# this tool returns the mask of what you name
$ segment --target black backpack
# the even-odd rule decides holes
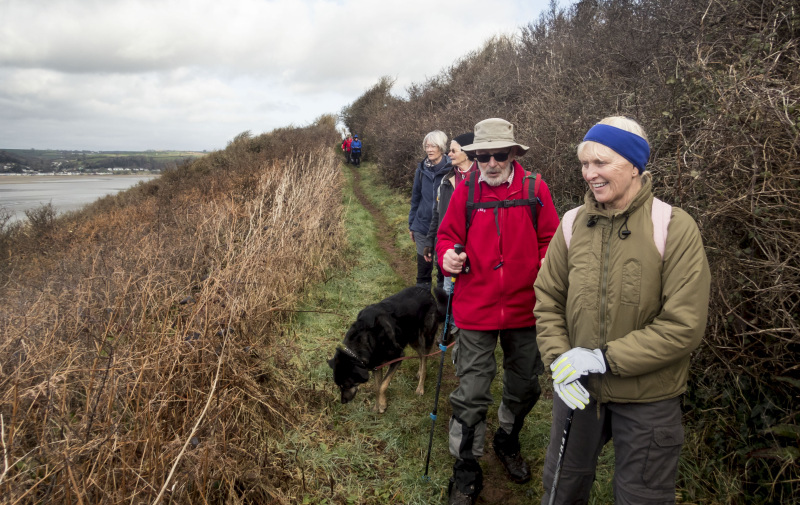
[[[518,199],[486,202],[480,202],[476,203],[474,200],[474,190],[477,184],[477,177],[480,171],[474,171],[469,175],[471,176],[463,182],[468,186],[468,197],[466,207],[466,235],[468,233],[472,217],[475,211],[482,208],[486,209],[491,208],[495,210],[500,207],[507,208],[525,205],[529,206],[531,213],[531,217],[534,228],[538,233],[538,211],[537,206],[544,206],[539,196],[539,190],[541,182],[541,175],[538,173],[533,174],[526,171],[523,183],[523,198]],[[531,196],[530,187],[530,182],[532,178],[534,182],[533,196]]]

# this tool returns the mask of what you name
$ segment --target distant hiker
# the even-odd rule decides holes
[[[353,139],[350,146],[351,160],[354,165],[360,166],[360,161],[362,150],[362,143],[358,135],[353,135]]]
[[[424,138],[422,145],[427,156],[417,166],[414,178],[408,222],[411,240],[416,243],[417,271],[416,284],[430,287],[432,283],[433,264],[431,258],[423,256],[431,221],[436,191],[445,174],[451,169],[451,159],[444,154],[446,149],[447,135],[441,131],[437,130],[428,133]],[[439,287],[443,283],[442,276],[439,281]]]
[[[346,159],[346,163],[350,163],[351,159],[351,152],[352,136],[348,134],[346,138],[342,141],[342,149]]]
[[[548,187],[537,174],[529,177],[515,158],[526,153],[529,148],[515,141],[513,125],[503,119],[491,118],[475,124],[473,143],[463,146],[462,150],[476,158],[479,172],[473,173],[456,187],[437,235],[436,253],[441,267],[447,272],[460,273],[453,295],[452,312],[457,329],[453,354],[459,385],[450,395],[452,410],[449,433],[450,452],[456,459],[450,481],[449,504],[465,505],[474,503],[483,486],[482,470],[478,462],[484,451],[488,407],[492,403],[491,384],[497,372],[495,349],[499,340],[503,353],[503,392],[497,415],[499,426],[493,437],[493,449],[513,482],[524,483],[531,479],[530,468],[522,456],[519,437],[525,418],[537,402],[541,392],[538,378],[544,370],[536,343],[536,322],[533,315],[535,300],[533,284],[559,221]],[[455,254],[454,244],[465,244],[465,253]],[[470,199],[476,208],[467,209]]]
[[[432,216],[423,253],[426,261],[432,261],[436,237],[441,221],[444,216],[455,188],[473,171],[478,170],[472,159],[462,150],[462,146],[472,144],[474,139],[473,131],[459,135],[451,140],[448,156],[451,160],[452,169],[444,176],[437,188],[432,212]],[[443,282],[445,291],[450,292],[452,284],[451,277],[447,276]],[[438,272],[438,285],[442,287],[442,270],[437,268]]]
[[[675,479],[684,433],[681,418],[681,396],[686,389],[690,355],[700,344],[707,321],[710,285],[709,267],[697,225],[687,213],[653,198],[651,175],[645,168],[651,151],[643,128],[633,119],[617,116],[605,118],[591,128],[576,149],[588,187],[584,205],[567,213],[552,242],[535,285],[538,343],[544,363],[551,367],[554,384],[553,421],[543,474],[545,493],[541,503],[548,502],[565,423],[571,409],[574,413],[556,493],[556,504],[588,503],[598,457],[605,444],[612,439],[615,451],[614,495],[616,504],[646,503],[660,504],[675,503]]]

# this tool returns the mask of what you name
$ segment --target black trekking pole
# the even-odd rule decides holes
[[[555,501],[555,497],[562,467],[563,465],[563,459],[568,439],[572,421],[575,410],[571,409],[566,419],[562,436],[561,444],[556,467],[550,492],[549,505],[554,505]]]
[[[424,474],[423,479],[428,479],[429,462],[430,460],[435,423],[437,418],[438,405],[445,355],[447,348],[446,344],[452,305],[453,296],[457,274],[451,274],[452,286],[448,298],[446,314],[441,340],[439,346],[441,353],[440,365],[439,369],[433,409],[430,415],[432,421]],[[464,246],[460,244],[455,244],[454,249],[457,255],[464,252]]]

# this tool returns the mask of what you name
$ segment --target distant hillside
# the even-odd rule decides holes
[[[23,173],[27,172],[46,173],[62,173],[66,172],[83,173],[93,173],[119,169],[159,172],[167,168],[173,168],[189,160],[203,156],[206,153],[187,151],[93,151],[17,149],[5,149],[0,151],[0,173]]]
[[[0,163],[6,164],[11,163],[16,164],[20,163],[24,163],[24,159],[17,156],[12,155],[12,154],[5,150],[0,150]]]

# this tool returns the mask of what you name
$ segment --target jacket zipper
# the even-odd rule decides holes
[[[500,288],[499,295],[502,299],[502,294],[504,291],[504,269],[502,268],[503,264],[503,241],[504,237],[501,231],[500,223],[498,223],[498,236],[499,234],[498,242],[500,261],[494,268],[499,271],[500,283],[499,282]],[[500,318],[501,328],[505,327],[505,305],[504,300],[500,300]],[[502,214],[500,222],[504,224],[507,217],[506,214],[507,209],[501,209]]]
[[[606,248],[603,260],[603,269],[601,282],[600,313],[600,328],[601,348],[604,348],[606,344],[606,333],[607,289],[607,285],[609,264],[611,241],[613,236],[614,222],[614,215],[610,220],[610,225],[606,242]],[[604,380],[601,375],[599,379],[600,384],[598,388],[598,396],[599,394],[598,404],[604,402],[603,391]]]

